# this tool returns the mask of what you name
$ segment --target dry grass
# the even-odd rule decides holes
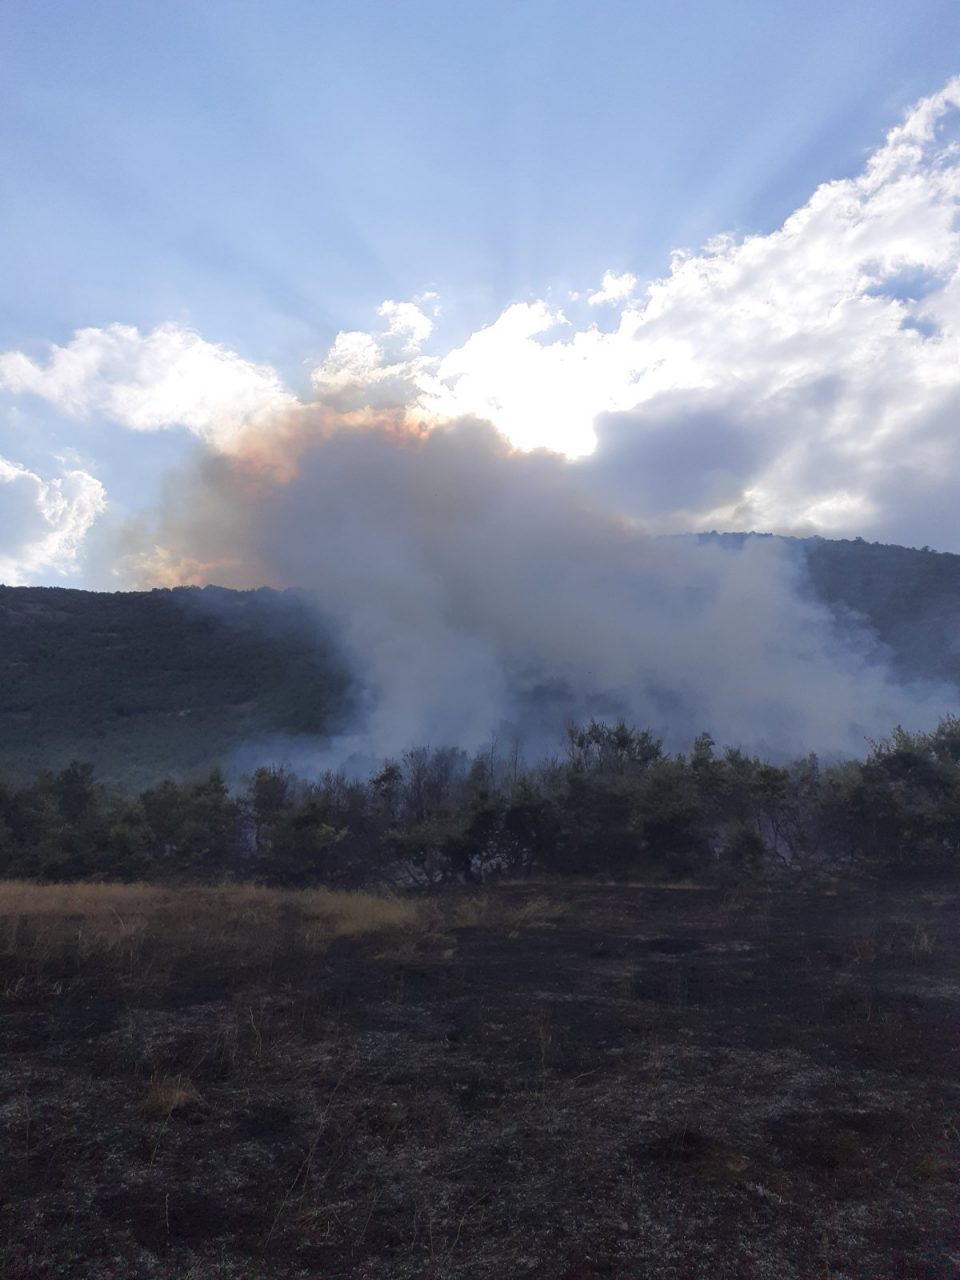
[[[565,907],[543,896],[539,896],[517,901],[509,901],[488,893],[480,893],[437,904],[441,922],[445,928],[482,927],[494,927],[508,932],[526,928],[547,925],[565,914]]]
[[[167,888],[145,884],[41,884],[9,880],[0,884],[0,955],[14,956],[39,972],[51,959],[69,957],[80,965],[103,960],[135,982],[162,975],[163,962],[186,956],[215,957],[239,964],[260,962],[283,949],[320,953],[337,938],[417,928],[421,915],[416,903],[391,896],[320,889],[298,892],[243,885],[217,888]]]
[[[505,899],[489,892],[479,892],[466,895],[453,895],[421,901],[418,909],[417,928],[394,933],[387,946],[378,953],[380,959],[396,965],[408,965],[420,960],[429,950],[445,959],[454,955],[458,944],[451,931],[461,929],[490,929],[505,937],[516,938],[525,930],[550,928],[568,912],[565,905],[541,895],[524,899]]]
[[[146,1118],[167,1120],[176,1113],[204,1106],[202,1097],[190,1079],[182,1074],[172,1075],[157,1073],[151,1078],[143,1104],[143,1112]]]
[[[165,980],[172,964],[187,957],[239,965],[262,963],[281,952],[322,953],[335,939],[383,934],[393,939],[392,948],[421,940],[435,940],[457,927],[490,926],[509,934],[545,925],[562,914],[562,907],[540,896],[509,904],[489,893],[418,901],[393,895],[320,889],[289,891],[246,885],[172,888],[146,884],[40,884],[23,881],[0,881],[0,956],[16,957],[20,971],[39,975],[50,962],[67,958],[80,967],[104,963],[131,983]],[[393,954],[389,944],[382,955]]]
[[[300,891],[275,890],[253,885],[235,885],[216,888],[166,888],[149,884],[86,883],[74,884],[42,884],[26,881],[0,881],[0,919],[6,922],[16,918],[81,919],[92,924],[110,924],[121,932],[147,919],[157,919],[170,912],[195,918],[219,917],[225,912],[238,919],[257,924],[291,907],[308,920],[324,921],[335,937],[413,924],[417,913],[414,904],[396,897],[367,893],[316,889]]]
[[[932,956],[937,949],[938,939],[923,923],[895,920],[870,922],[854,932],[851,939],[849,959],[849,965],[874,964],[880,961],[908,958],[915,964]]]

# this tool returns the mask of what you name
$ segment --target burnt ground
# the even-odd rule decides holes
[[[0,1231],[3,1279],[313,1277],[325,1280],[647,1280],[943,1280],[960,1275],[960,1075],[960,895],[880,892],[738,895],[715,891],[555,885],[501,888],[503,902],[540,899],[520,924],[481,912],[473,925],[406,932],[340,940],[319,957],[283,945],[267,964],[218,963],[185,955],[133,974],[64,956],[37,966],[10,954],[0,981]]]

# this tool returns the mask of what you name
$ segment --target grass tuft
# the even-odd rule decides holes
[[[157,1073],[151,1078],[143,1104],[143,1112],[146,1118],[166,1120],[177,1113],[204,1107],[204,1100],[189,1078],[182,1074],[173,1075]]]

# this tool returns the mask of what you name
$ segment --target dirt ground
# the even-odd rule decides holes
[[[336,940],[324,951],[301,948],[294,930],[253,962],[209,952],[140,953],[135,971],[106,958],[9,946],[0,977],[0,1280],[307,1277],[335,1280],[941,1280],[960,1276],[960,894],[914,892],[771,893],[553,884],[495,889],[496,902],[449,918],[437,908],[431,924]]]

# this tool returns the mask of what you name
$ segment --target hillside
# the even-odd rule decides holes
[[[225,757],[239,742],[276,732],[319,733],[330,728],[347,686],[331,643],[322,635],[314,613],[298,593],[185,588],[136,593],[97,593],[67,589],[0,587],[0,777],[22,779],[42,768],[59,768],[74,758],[94,761],[102,775],[131,784],[146,783],[167,772],[188,774]]]
[[[305,594],[266,590],[236,592],[213,587],[110,594],[55,588],[0,588],[0,777],[23,781],[42,768],[59,768],[75,758],[93,761],[102,777],[133,785],[146,785],[167,772],[183,777],[224,759],[240,744],[276,733],[323,734],[331,731],[345,711],[349,658],[340,656]],[[853,541],[782,539],[800,556],[810,591],[831,606],[840,621],[854,616],[889,647],[894,665],[903,676],[945,679],[960,687],[960,555]],[[750,538],[771,535],[710,533],[698,536],[736,549]]]
[[[753,533],[720,534],[712,532],[697,537],[737,548],[749,539],[770,538],[793,549],[801,562],[801,569],[814,596],[829,605],[840,622],[860,622],[888,648],[894,668],[905,678],[943,679],[960,686],[960,555],[856,540],[800,539]]]
[[[850,608],[864,617],[881,640],[891,648],[896,665],[905,675],[940,678],[960,685],[960,555],[863,542],[812,540],[805,545],[810,582],[818,596],[835,608]]]

